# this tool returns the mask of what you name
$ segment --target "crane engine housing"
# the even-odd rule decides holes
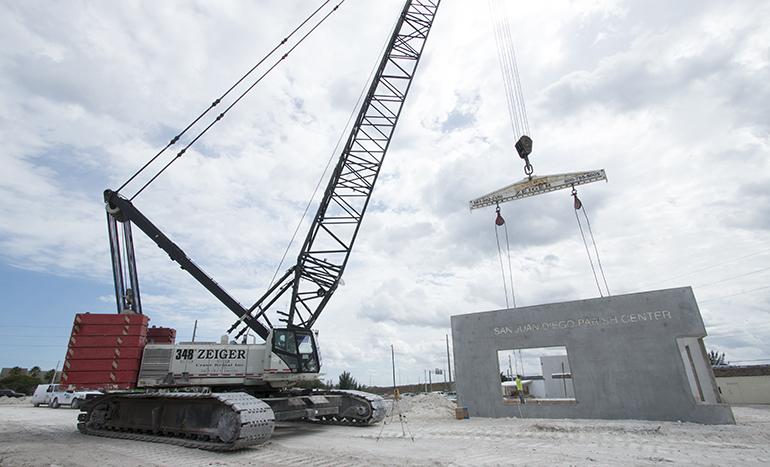
[[[144,350],[137,383],[138,388],[176,388],[205,387],[215,390],[237,388],[253,394],[267,394],[295,386],[301,382],[311,382],[317,380],[321,363],[314,333],[306,330],[280,329],[272,329],[266,342],[261,344],[228,343],[226,335],[221,342],[194,342],[174,344],[147,344]]]

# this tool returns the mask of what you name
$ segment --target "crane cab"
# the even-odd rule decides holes
[[[300,381],[315,380],[320,370],[321,362],[315,336],[313,331],[297,329],[273,329],[271,337],[272,344],[270,354],[266,357],[263,373],[263,380],[274,386],[282,381],[289,381],[296,380]]]

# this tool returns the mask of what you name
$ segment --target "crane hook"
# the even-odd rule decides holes
[[[531,154],[533,141],[529,136],[524,135],[516,142],[515,147],[519,155],[525,162],[525,173],[531,181],[532,175],[534,170],[528,158],[529,154]]]

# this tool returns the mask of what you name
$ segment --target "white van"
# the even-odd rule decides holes
[[[83,405],[87,401],[102,394],[96,391],[77,391],[69,390],[60,392],[58,384],[44,384],[37,387],[32,397],[32,403],[36,408],[42,404],[46,404],[52,408],[57,408],[62,405],[66,405],[76,409]]]

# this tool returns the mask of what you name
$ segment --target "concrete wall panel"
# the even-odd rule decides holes
[[[717,387],[710,367],[704,363],[702,340],[706,333],[691,287],[461,315],[451,317],[459,405],[469,407],[470,416],[495,417],[519,417],[519,407],[524,417],[543,418],[633,419],[711,423],[735,423],[729,406],[718,403]],[[576,404],[527,404],[520,407],[502,402],[497,350],[536,348],[565,345],[568,353]],[[684,359],[677,339],[688,343],[689,359]]]

